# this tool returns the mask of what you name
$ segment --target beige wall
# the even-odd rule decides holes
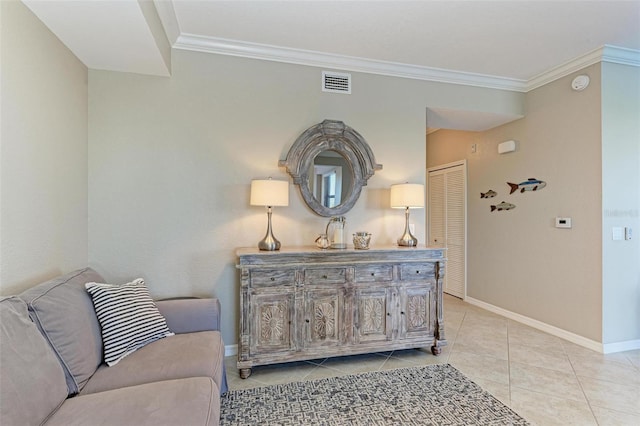
[[[19,1],[1,1],[1,93],[0,201],[0,293],[4,295],[17,293],[43,280],[86,265],[88,260],[87,249],[87,68]]]
[[[570,89],[572,74],[526,94],[526,118],[483,132],[439,131],[428,136],[427,163],[429,167],[465,158],[468,162],[468,296],[484,302],[545,323],[598,342],[602,340],[601,249],[601,220],[600,65],[594,65],[583,71],[591,77],[591,85],[580,93]],[[506,181],[518,183],[532,177],[547,181],[547,186],[539,192],[510,195]],[[499,156],[496,149],[499,143],[511,139],[517,140],[517,151]],[[573,229],[558,229],[554,227],[555,216],[572,217]],[[517,205],[514,210],[505,212],[490,212],[490,205],[504,201]],[[480,193],[490,189],[497,191],[499,195],[492,199],[480,199]],[[472,143],[477,144],[477,153],[471,154]]]
[[[347,215],[349,232],[366,229],[374,233],[374,243],[391,243],[400,233],[404,217],[388,207],[388,186],[401,181],[424,182],[424,157],[430,166],[467,158],[469,170],[469,296],[603,343],[638,340],[638,239],[623,243],[610,241],[611,226],[638,227],[638,110],[638,100],[624,95],[638,88],[638,69],[604,63],[601,89],[599,65],[586,69],[593,84],[583,92],[570,91],[568,76],[525,95],[507,92],[354,73],[354,90],[351,96],[320,93],[320,69],[179,51],[174,51],[174,73],[170,79],[91,70],[88,95],[86,68],[19,2],[0,2],[2,79],[0,167],[0,294],[12,294],[50,277],[90,264],[115,281],[145,276],[155,296],[214,295],[222,299],[224,315],[223,335],[230,345],[236,338],[238,276],[234,268],[236,247],[255,245],[265,232],[265,211],[248,206],[249,181],[261,177],[289,178],[277,165],[301,131],[325,118],[341,119],[363,134],[384,166],[370,181],[355,209]],[[512,115],[527,113],[526,118],[484,133],[440,131],[429,136],[426,151],[423,143],[426,106]],[[310,244],[327,221],[310,213],[293,187],[290,206],[274,211],[275,234],[286,245]],[[507,179],[521,180],[534,176],[549,182],[541,193],[505,195]],[[479,193],[491,188],[501,193],[494,201],[512,201],[519,206],[512,213],[489,213],[490,200],[479,200]],[[518,140],[518,152],[498,157],[495,145],[506,139]],[[412,211],[419,239],[425,242],[425,211]],[[573,230],[553,229],[554,216],[572,216]],[[472,142],[479,146],[476,154],[469,153]]]
[[[425,183],[425,118],[427,106],[444,106],[513,114],[522,114],[522,94],[354,73],[352,96],[320,92],[321,69],[309,67],[174,50],[172,78],[162,78],[91,70],[89,76],[89,263],[112,280],[120,281],[144,275],[155,296],[214,295],[221,299],[223,310],[223,337],[228,345],[236,342],[236,335],[239,276],[235,268],[235,248],[256,245],[266,231],[266,210],[249,206],[250,179],[268,177],[290,180],[285,171],[277,167],[299,134],[309,127],[327,118],[342,120],[364,136],[384,169],[374,174],[347,219],[347,231],[367,230],[373,233],[373,244],[391,243],[401,234],[405,215],[389,208],[389,185],[405,181]],[[273,209],[274,233],[284,246],[311,245],[328,220],[310,212],[292,185],[290,206]],[[412,215],[420,241],[425,242],[425,210],[413,210]]]
[[[606,63],[602,67],[602,163],[603,213],[602,230],[603,252],[603,343],[607,343],[636,341],[636,346],[640,345],[640,146],[640,68]],[[631,241],[612,241],[612,227],[631,227],[635,233]]]
[[[1,1],[0,6],[1,74],[0,139],[0,294],[14,294],[38,282],[90,263],[113,281],[145,276],[156,297],[192,294],[220,296],[223,304],[225,341],[235,343],[238,276],[234,267],[236,246],[253,246],[265,233],[265,211],[248,206],[249,180],[270,175],[287,180],[277,165],[300,132],[325,118],[342,119],[365,136],[384,168],[373,177],[353,211],[348,214],[348,232],[364,229],[374,232],[374,244],[392,242],[401,232],[403,216],[388,208],[388,185],[403,181],[424,182],[424,157],[430,166],[467,158],[469,171],[469,296],[606,344],[640,340],[639,214],[640,184],[639,99],[627,94],[639,92],[640,78],[637,68],[610,64],[588,67],[592,85],[582,93],[569,90],[570,75],[525,95],[507,92],[354,73],[354,92],[350,97],[319,92],[320,69],[176,51],[171,79],[92,71],[89,96],[86,67],[19,1]],[[429,136],[425,154],[424,139],[425,107],[515,115],[526,112],[526,118],[486,132],[440,131]],[[293,187],[290,206],[274,212],[275,235],[286,245],[310,244],[327,221],[310,213]],[[549,182],[541,193],[506,195],[508,179],[521,180],[534,176]],[[499,192],[496,203],[504,199],[519,205],[512,213],[489,213],[490,200],[479,200],[479,193],[491,188]],[[629,226],[636,232],[633,241],[611,241],[612,226]],[[518,152],[498,156],[496,144],[508,139],[518,140]],[[411,211],[419,239],[425,242],[424,211]],[[553,229],[554,216],[572,216],[573,230]],[[474,142],[479,152],[469,152]]]

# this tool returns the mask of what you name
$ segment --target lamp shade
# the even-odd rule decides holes
[[[425,203],[424,185],[420,184],[415,184],[405,183],[403,184],[396,184],[391,186],[390,195],[390,204],[392,208],[423,208]]]
[[[289,183],[286,181],[267,179],[262,180],[252,180],[251,186],[250,205],[266,206],[288,206],[289,202]]]

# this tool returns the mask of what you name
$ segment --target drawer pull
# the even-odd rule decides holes
[[[270,279],[272,282],[276,280],[274,279],[276,278],[272,277]]]
[[[371,274],[372,277],[376,275],[375,274],[373,271]]]
[[[324,279],[327,279],[329,277],[326,275],[322,275],[323,280]]]
[[[405,312],[403,311],[401,311],[401,315],[405,315]]]
[[[389,312],[388,311],[387,316],[391,316],[391,313]]]
[[[306,319],[305,322],[308,323],[311,321],[308,319]]]
[[[416,274],[420,274],[420,271],[418,270],[416,270]]]

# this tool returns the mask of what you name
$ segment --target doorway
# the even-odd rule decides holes
[[[428,219],[428,239],[430,245],[447,247],[447,261],[443,285],[443,292],[464,299],[466,295],[466,190],[467,183],[466,178],[466,159],[458,162],[451,163],[427,169]]]

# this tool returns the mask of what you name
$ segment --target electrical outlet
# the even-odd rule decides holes
[[[471,153],[476,153],[477,151],[477,143],[476,145],[475,143],[471,145]]]
[[[625,240],[631,240],[632,238],[632,228],[628,227],[625,227]]]

